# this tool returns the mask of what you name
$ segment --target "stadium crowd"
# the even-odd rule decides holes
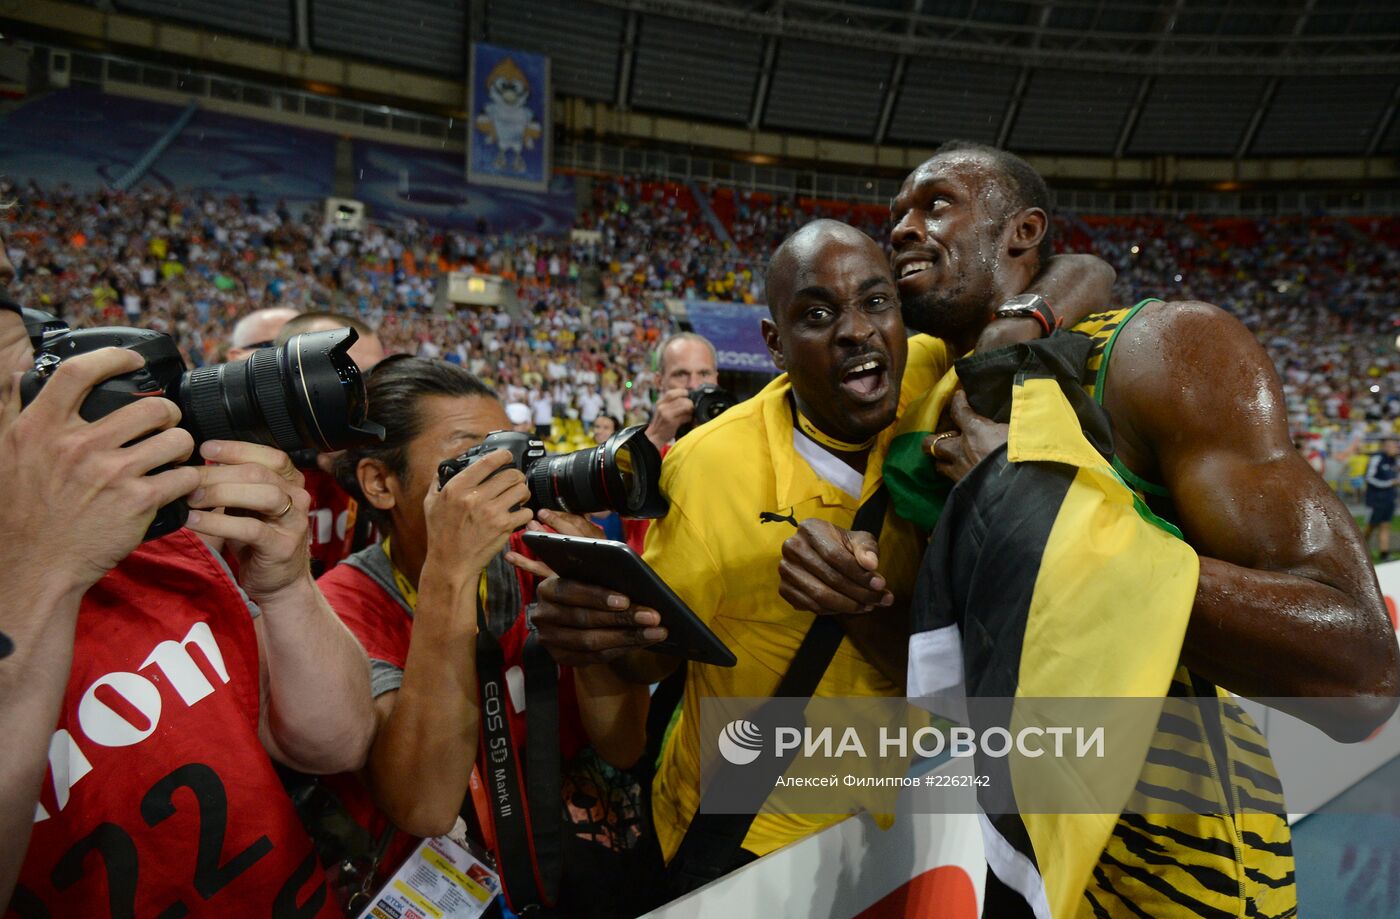
[[[147,190],[77,194],[65,188],[5,187],[2,194],[17,201],[4,223],[21,301],[60,313],[74,326],[128,322],[171,332],[194,365],[219,361],[227,327],[249,309],[275,305],[353,313],[378,328],[387,352],[441,357],[467,367],[533,416],[591,422],[601,411],[629,424],[645,422],[655,398],[655,347],[674,327],[664,302],[668,297],[763,302],[761,265],[776,244],[813,216],[839,216],[881,237],[880,212],[711,189],[731,239],[720,240],[685,187],[624,178],[594,181],[592,207],[580,215],[571,240],[518,234],[446,232],[414,222],[348,232],[323,225],[317,212],[293,215],[286,206],[264,207],[257,200]],[[1058,247],[1098,253],[1118,269],[1117,299],[1127,304],[1148,296],[1211,301],[1237,315],[1265,344],[1283,379],[1295,436],[1334,484],[1345,486],[1347,458],[1400,422],[1400,364],[1394,348],[1400,293],[1389,281],[1400,271],[1400,249],[1388,242],[1389,222],[1359,224],[1339,219],[1204,220],[1190,217],[1085,219],[1058,217]],[[530,321],[516,324],[505,310],[433,312],[439,279],[458,268],[509,278]]]

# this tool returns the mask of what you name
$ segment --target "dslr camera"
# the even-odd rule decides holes
[[[247,360],[187,370],[174,339],[161,332],[112,326],[71,331],[63,321],[39,310],[23,309],[23,316],[36,353],[35,365],[21,380],[21,403],[30,403],[65,360],[106,347],[126,348],[142,355],[147,363],[138,370],[104,380],[92,389],[80,408],[80,416],[91,423],[143,397],[158,396],[172,400],[181,410],[180,426],[191,433],[197,447],[189,462],[198,465],[198,445],[207,440],[234,440],[268,445],[288,453],[307,448],[328,452],[383,439],[384,428],[367,420],[368,402],[361,372],[347,352],[358,336],[352,328],[296,335],[282,347],[257,351]],[[183,527],[189,510],[182,499],[161,508],[144,537],[149,541]]]
[[[739,401],[733,394],[713,383],[706,383],[690,391],[687,395],[694,407],[693,415],[691,421],[677,429],[676,438],[678,439],[697,427],[714,419]]]
[[[542,441],[523,432],[495,431],[470,450],[439,465],[439,488],[492,450],[507,449],[513,457],[511,465],[525,474],[531,498],[525,506],[532,510],[551,509],[579,515],[612,511],[631,518],[653,518],[663,516],[669,507],[659,488],[661,457],[654,445],[646,438],[644,426],[636,425],[618,432],[601,445],[567,454],[548,456]]]

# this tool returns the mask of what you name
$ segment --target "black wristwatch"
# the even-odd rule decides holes
[[[1001,304],[995,311],[995,318],[1033,318],[1039,322],[1047,337],[1060,327],[1060,320],[1043,297],[1032,293],[1024,293],[1012,297]]]

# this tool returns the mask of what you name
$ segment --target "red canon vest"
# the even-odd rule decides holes
[[[199,539],[186,529],[143,545],[85,594],[79,615],[72,671],[49,753],[49,764],[20,881],[7,915],[22,917],[177,916],[204,917],[251,916],[321,919],[337,916],[314,851],[258,738],[259,692],[258,650],[253,621],[240,593]]]

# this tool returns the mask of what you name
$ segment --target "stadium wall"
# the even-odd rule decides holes
[[[464,93],[462,82],[327,54],[317,53],[189,26],[57,0],[30,0],[5,9],[0,21],[6,34],[94,49],[101,48],[167,56],[271,82],[339,96],[417,109],[463,119]],[[696,120],[621,110],[605,102],[566,97],[558,107],[558,121],[567,134],[583,139],[685,146],[762,164],[780,161],[799,168],[860,169],[900,175],[928,157],[927,147],[872,144],[718,125]],[[1164,155],[1131,157],[1071,156],[1031,156],[1032,164],[1051,182],[1159,188],[1227,183],[1368,183],[1400,181],[1400,162],[1393,157],[1191,158]]]

